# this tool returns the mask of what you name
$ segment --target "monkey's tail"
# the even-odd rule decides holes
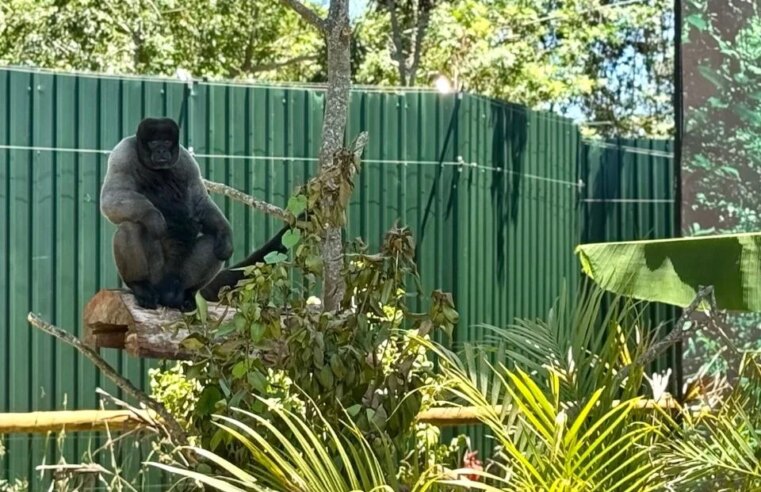
[[[270,253],[275,251],[284,253],[288,250],[282,245],[282,237],[290,228],[290,226],[285,226],[263,246],[252,253],[248,257],[236,264],[228,268],[221,271],[200,291],[203,298],[208,301],[215,302],[219,301],[219,290],[226,286],[232,288],[245,276],[243,271],[234,269],[250,266],[263,262],[265,257]]]

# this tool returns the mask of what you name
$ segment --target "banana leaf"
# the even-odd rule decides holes
[[[576,251],[581,263],[582,271],[604,290],[636,299],[685,307],[691,303],[701,287],[713,286],[718,309],[740,312],[761,312],[761,233],[738,234],[655,240],[585,244],[577,246]]]

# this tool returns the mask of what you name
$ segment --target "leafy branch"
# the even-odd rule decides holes
[[[279,0],[284,5],[289,7],[297,13],[307,22],[322,32],[327,31],[327,25],[326,20],[322,18],[319,14],[299,0]]]

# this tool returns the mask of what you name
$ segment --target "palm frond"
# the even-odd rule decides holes
[[[312,407],[316,422],[307,422],[303,416],[271,403],[269,410],[290,431],[287,436],[266,418],[240,409],[234,409],[241,417],[266,429],[266,435],[241,420],[225,416],[215,416],[215,424],[230,434],[250,451],[254,459],[250,470],[244,470],[208,451],[198,448],[190,448],[200,457],[217,466],[226,476],[212,477],[184,468],[157,463],[149,464],[174,474],[196,480],[223,492],[284,490],[310,492],[348,492],[357,490],[383,492],[394,492],[389,480],[385,475],[381,461],[383,450],[374,449],[348,415],[342,423],[349,432],[341,435],[331,427],[312,401],[307,401]]]
[[[741,362],[738,381],[730,393],[719,402],[720,407],[713,413],[704,412],[693,415],[686,411],[683,416],[683,425],[677,428],[672,436],[658,445],[656,454],[660,460],[669,464],[664,473],[669,477],[672,490],[693,490],[709,486],[714,490],[761,490],[761,413],[759,409],[761,393],[761,353],[746,353]]]

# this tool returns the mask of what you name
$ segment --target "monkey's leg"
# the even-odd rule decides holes
[[[195,294],[210,281],[221,269],[224,263],[214,257],[214,237],[210,235],[202,235],[196,242],[190,255],[184,262],[180,273],[180,277],[184,291],[184,299],[180,309],[184,311],[191,311],[196,308]]]
[[[131,222],[124,222],[118,226],[113,239],[113,252],[117,269],[122,280],[134,294],[139,306],[149,309],[157,308],[158,297],[155,288],[162,275],[164,261],[159,241],[152,240],[140,224]]]

